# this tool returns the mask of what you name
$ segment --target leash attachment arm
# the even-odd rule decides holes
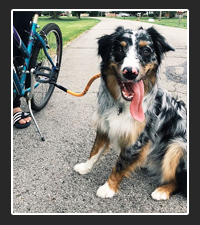
[[[58,88],[64,91],[65,92],[69,91],[68,90],[68,89],[64,87],[53,82],[50,82],[50,84],[52,84]]]
[[[49,83],[52,84],[56,86],[58,88],[64,91],[65,92],[70,94],[76,97],[81,97],[85,95],[88,91],[90,87],[94,80],[95,80],[100,77],[100,73],[95,75],[89,80],[89,81],[86,86],[83,92],[81,93],[77,93],[67,89],[67,88],[64,87],[55,83],[56,82],[52,81]]]

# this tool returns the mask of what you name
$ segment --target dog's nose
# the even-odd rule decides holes
[[[135,79],[138,75],[139,74],[139,70],[137,68],[133,67],[124,67],[123,70],[123,74],[126,79],[131,80]]]

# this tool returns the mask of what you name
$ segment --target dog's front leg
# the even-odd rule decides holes
[[[128,148],[125,148],[120,154],[116,164],[112,170],[111,174],[109,178],[106,183],[97,190],[97,196],[104,198],[110,198],[114,196],[114,195],[117,191],[120,183],[125,176],[128,177],[132,171],[133,172],[137,167],[141,166],[145,163],[149,150],[150,145],[150,141],[149,141],[140,148],[138,148],[137,144]]]
[[[74,170],[79,173],[81,174],[85,174],[89,173],[92,169],[95,163],[97,163],[100,158],[101,154],[108,149],[109,149],[109,145],[110,143],[107,134],[97,131],[95,142],[93,146],[92,151],[91,151],[89,159],[84,163],[77,164],[74,166]]]

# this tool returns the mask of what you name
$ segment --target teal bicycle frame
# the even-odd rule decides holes
[[[17,31],[13,25],[13,41],[17,46],[20,50],[25,58],[25,62],[23,66],[22,75],[20,80],[19,78],[15,71],[13,69],[13,76],[14,88],[14,93],[21,97],[25,97],[27,94],[27,93],[31,91],[31,88],[29,88],[25,89],[25,84],[27,73],[29,73],[28,69],[31,55],[32,49],[34,44],[34,40],[37,41],[38,41],[42,44],[42,48],[43,48],[45,54],[52,66],[52,68],[53,72],[56,68],[56,66],[53,62],[47,51],[48,48],[47,47],[45,42],[42,37],[38,34],[36,30],[38,26],[37,23],[38,18],[38,14],[35,14],[33,20],[29,38],[27,49]],[[34,86],[34,90],[39,84],[39,82],[37,82]]]

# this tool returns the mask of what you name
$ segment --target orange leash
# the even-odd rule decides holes
[[[94,80],[95,80],[100,77],[100,73],[95,75],[89,80],[89,81],[86,86],[83,92],[81,93],[76,93],[70,90],[67,90],[67,94],[68,93],[74,96],[79,97],[80,97],[86,94]]]
[[[79,97],[84,96],[86,94],[94,80],[95,80],[100,77],[100,73],[95,75],[89,80],[89,81],[86,86],[83,92],[81,93],[76,93],[70,90],[69,90],[66,88],[62,86],[55,83],[51,83],[60,89],[74,96]]]

